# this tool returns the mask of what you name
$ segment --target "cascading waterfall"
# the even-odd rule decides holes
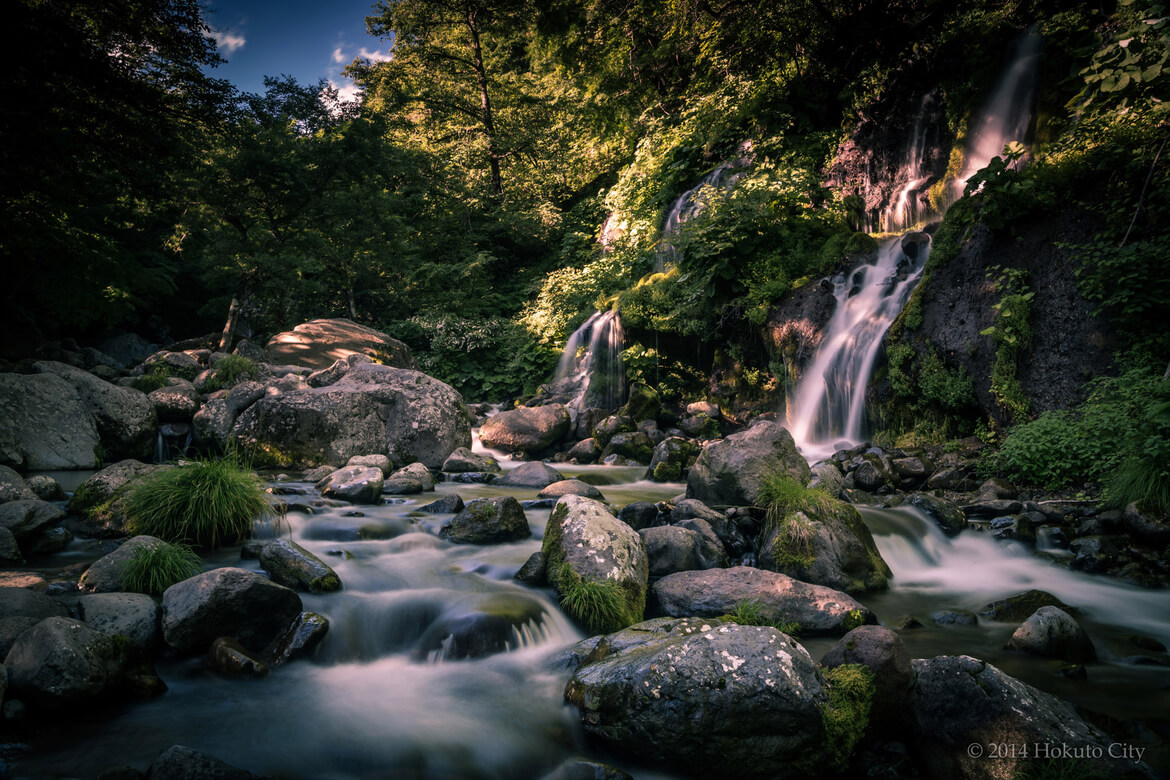
[[[880,229],[885,232],[897,232],[911,229],[925,214],[921,214],[920,197],[924,188],[933,178],[932,170],[924,169],[928,139],[929,124],[928,119],[935,100],[935,92],[928,92],[922,99],[911,135],[911,141],[906,158],[899,168],[898,178],[905,181],[893,203],[886,208],[879,221]]]
[[[813,459],[827,455],[843,443],[855,444],[865,436],[865,395],[884,336],[919,282],[929,250],[929,237],[919,232],[885,239],[880,245],[876,262],[831,279],[837,304],[816,355],[788,399],[787,421],[794,438],[806,457]],[[951,187],[951,201],[962,195],[966,181],[1004,150],[1006,143],[1023,140],[1031,120],[1042,40],[1032,32],[1016,43],[1010,62],[988,98],[969,138],[963,172]],[[904,229],[918,222],[917,195],[930,177],[921,170],[925,149],[925,120],[929,96],[924,101],[907,146],[906,158],[898,171],[907,180],[895,202],[880,217],[887,229]]]
[[[621,357],[624,336],[619,315],[613,310],[605,312],[595,312],[570,336],[560,359],[553,385],[562,392],[574,395],[568,406],[578,409],[596,407],[612,410],[621,405],[625,397],[625,375]]]
[[[750,143],[746,143],[739,150],[745,153],[738,158],[724,162],[706,175],[702,179],[696,186],[680,195],[672,205],[663,222],[656,258],[656,273],[665,272],[667,263],[677,263],[679,256],[679,250],[673,239],[678,233],[682,224],[691,219],[704,209],[713,193],[732,187],[742,176],[746,167],[750,162]]]

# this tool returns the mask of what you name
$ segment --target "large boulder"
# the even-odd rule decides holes
[[[298,544],[287,539],[279,538],[265,543],[259,553],[259,563],[269,574],[275,582],[294,589],[314,593],[333,592],[342,589],[341,580],[333,569],[316,556]]]
[[[508,471],[492,483],[496,485],[537,489],[543,489],[551,485],[565,480],[565,476],[554,468],[542,462],[532,461],[524,463]]]
[[[0,373],[0,465],[6,465],[18,470],[90,469],[95,467],[97,461],[95,450],[101,442],[94,418],[74,387],[61,377],[49,374],[25,375]]]
[[[39,361],[33,365],[38,373],[59,376],[75,388],[82,404],[88,409],[95,419],[100,440],[110,458],[149,458],[154,449],[158,425],[154,404],[140,391],[116,385],[99,378],[87,371],[62,363],[50,361]]]
[[[1077,770],[1093,777],[1150,777],[1144,765],[1112,757],[1109,747],[1117,742],[1081,718],[1072,705],[1052,695],[1040,691],[1008,675],[988,663],[969,656],[942,656],[911,661],[916,680],[909,699],[910,737],[928,777],[999,780],[1018,776],[1032,767],[1034,760],[1059,759],[1064,755],[1076,756]]]
[[[845,593],[821,586],[801,582],[785,575],[754,568],[741,566],[731,568],[681,572],[664,577],[652,586],[653,604],[664,614],[675,617],[692,616],[716,617],[734,612],[741,603],[752,603],[758,607],[762,616],[775,623],[797,623],[802,636],[827,635],[842,635],[861,625],[877,624],[876,617],[872,611]]]
[[[380,468],[357,465],[346,467],[333,472],[316,484],[316,489],[325,497],[363,504],[380,504],[385,479]]]
[[[201,406],[192,419],[192,424],[194,439],[202,446],[220,450],[226,447],[236,420],[242,411],[265,395],[265,386],[258,381],[244,381],[234,386],[224,397],[209,399]]]
[[[868,625],[856,628],[849,632],[828,650],[821,661],[822,667],[831,668],[847,664],[861,664],[868,668],[873,676],[874,693],[870,722],[880,727],[891,727],[899,721],[914,681],[910,657],[901,638],[896,632],[882,626]]]
[[[809,652],[775,628],[738,625],[692,618],[651,620],[604,637],[569,680],[565,699],[578,708],[584,730],[611,749],[698,777],[790,778],[815,776],[827,752],[823,712],[830,699]]]
[[[522,507],[516,499],[510,496],[473,499],[441,530],[440,537],[457,544],[495,544],[528,539],[532,534]]]
[[[409,369],[417,368],[409,349],[405,344],[379,331],[354,323],[350,319],[315,319],[297,326],[293,330],[276,334],[266,345],[266,351],[272,363],[298,365],[318,369],[328,368],[337,361],[353,354],[363,354],[388,366]]]
[[[687,498],[696,498],[710,505],[730,505],[739,506],[755,504],[764,480],[769,475],[781,470],[789,474],[803,485],[808,483],[811,476],[808,463],[798,451],[790,433],[776,420],[760,420],[746,430],[706,444],[688,475],[687,486]]]
[[[162,601],[164,637],[167,643],[183,651],[203,652],[220,636],[232,636],[249,650],[261,650],[297,619],[302,610],[302,602],[296,592],[251,571],[229,567],[205,572],[171,586],[164,592]]]
[[[27,482],[14,470],[6,466],[0,465],[0,503],[17,500],[34,500],[40,498]]]
[[[0,504],[0,528],[4,528],[11,532],[20,549],[26,549],[43,532],[61,522],[65,516],[65,511],[55,504],[39,500],[21,500]]]
[[[78,583],[79,590],[91,593],[117,592],[122,590],[123,570],[139,549],[155,550],[167,544],[160,539],[147,535],[139,535],[128,540],[115,550],[94,562],[81,577]]]
[[[471,446],[471,420],[461,396],[453,388],[420,372],[373,364],[358,364],[339,381],[329,386],[291,391],[257,401],[241,414],[233,429],[233,439],[242,446],[254,448],[257,461],[271,465],[308,467],[329,463],[346,463],[352,456],[384,453],[397,463],[421,462],[429,468],[438,468],[455,448]]]
[[[259,776],[229,764],[219,759],[184,746],[176,745],[164,751],[156,758],[149,771],[150,780],[262,780]]]
[[[678,572],[727,566],[728,560],[725,550],[712,531],[707,538],[697,530],[675,526],[656,526],[638,531],[645,545],[649,563],[650,576],[656,578]]]
[[[852,593],[860,593],[887,588],[892,573],[878,551],[872,536],[857,510],[851,505],[835,501],[819,512],[790,512],[780,521],[768,523],[759,539],[759,564],[761,568],[786,574],[802,581]]]
[[[159,604],[149,595],[137,593],[96,593],[81,597],[78,603],[80,617],[89,627],[111,636],[121,635],[144,648],[152,649],[161,642],[161,610]]]
[[[573,615],[591,630],[611,630],[640,621],[644,615],[649,573],[649,563],[643,541],[636,531],[613,516],[605,505],[595,500],[569,494],[561,498],[554,507],[545,530],[542,547],[547,563],[547,579],[561,597],[578,590],[582,584],[596,583],[609,589],[617,599],[619,614],[607,620],[593,621],[583,614]]]
[[[544,406],[519,408],[499,413],[487,419],[480,428],[480,438],[485,446],[510,452],[536,453],[548,449],[567,433],[571,424],[570,414],[563,404],[552,404]]]
[[[453,451],[443,463],[441,470],[446,473],[498,473],[501,469],[499,463],[492,457],[472,452],[469,448],[461,447]]]
[[[84,522],[84,533],[96,537],[122,536],[125,517],[123,507],[125,495],[133,486],[157,471],[172,467],[142,463],[137,460],[127,459],[106,467],[91,476],[74,491],[66,506],[69,512],[81,515]]]
[[[652,455],[647,472],[647,478],[660,482],[668,482],[679,481],[684,477],[694,461],[698,452],[698,448],[695,443],[685,438],[673,436],[665,439],[656,446]]]
[[[1045,606],[1040,608],[1017,628],[1007,642],[1007,648],[1031,654],[1054,658],[1075,663],[1095,661],[1097,657],[1093,644],[1087,633],[1070,614],[1054,606]]]
[[[4,662],[9,676],[9,689],[12,695],[39,708],[55,710],[98,703],[122,687],[127,669],[127,658],[124,647],[113,638],[78,621],[63,617],[52,617],[44,620],[18,637]]]
[[[68,616],[68,610],[63,604],[48,596],[25,588],[15,587],[0,587],[0,620],[11,618],[31,618],[39,621],[46,618]]]

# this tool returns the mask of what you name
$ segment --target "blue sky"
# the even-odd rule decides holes
[[[251,92],[263,92],[263,76],[289,74],[302,83],[315,83],[324,77],[344,92],[353,85],[341,75],[341,70],[359,54],[373,60],[388,56],[389,44],[368,35],[365,30],[365,17],[371,14],[374,0],[284,0],[280,2],[261,0],[204,0],[204,17],[214,32],[220,53],[228,61],[213,72],[215,76],[228,79],[239,88]]]

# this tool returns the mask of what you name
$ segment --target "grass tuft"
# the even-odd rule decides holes
[[[124,505],[127,529],[130,533],[151,535],[170,542],[180,542],[200,546],[215,547],[236,542],[247,537],[258,519],[275,518],[276,512],[269,502],[259,477],[240,463],[235,456],[216,460],[200,460],[156,473],[134,486],[127,494]]]
[[[790,636],[796,637],[801,630],[800,623],[793,621],[780,621],[769,618],[765,615],[763,606],[760,602],[748,599],[738,602],[734,611],[722,616],[722,618],[743,626],[755,626],[772,627]]]
[[[238,355],[228,355],[215,364],[215,372],[205,386],[205,392],[214,392],[222,388],[231,386],[243,379],[256,380],[259,375],[259,368],[255,362],[248,358]]]
[[[813,517],[819,517],[835,510],[839,502],[822,489],[806,487],[786,472],[776,472],[765,477],[759,491],[758,502],[766,510],[768,522],[779,523],[788,515],[795,512],[803,512]]]
[[[562,586],[560,605],[566,614],[580,623],[591,634],[606,634],[619,630],[633,622],[628,619],[625,594],[618,583],[610,581],[586,581],[573,572],[567,564],[562,564],[558,579]]]
[[[198,574],[201,569],[201,559],[186,545],[164,543],[157,546],[141,546],[135,550],[133,556],[122,565],[122,588],[126,591],[158,596],[173,584],[180,582]]]

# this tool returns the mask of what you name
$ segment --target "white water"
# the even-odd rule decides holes
[[[613,411],[625,401],[625,370],[621,355],[623,349],[624,335],[619,315],[613,310],[605,312],[596,312],[571,334],[559,362],[553,385],[555,391],[572,393],[573,397],[568,405],[576,409],[595,407]]]
[[[712,197],[723,190],[730,189],[742,176],[750,162],[750,154],[751,146],[749,141],[740,150],[743,154],[738,158],[724,162],[702,178],[696,186],[683,193],[675,200],[663,221],[656,257],[656,272],[661,273],[665,271],[667,263],[677,263],[679,256],[679,250],[674,242],[682,224],[694,217],[704,209]]]
[[[928,212],[922,209],[921,198],[924,186],[933,178],[932,172],[923,168],[926,157],[929,125],[928,120],[935,99],[933,91],[925,95],[921,102],[912,131],[907,155],[897,173],[897,179],[904,182],[895,200],[883,212],[880,219],[880,229],[885,232],[899,232],[915,227]]]

